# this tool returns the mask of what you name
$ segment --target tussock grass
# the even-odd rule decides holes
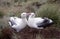
[[[4,14],[1,10],[0,12],[0,17],[1,19],[4,15]]]
[[[41,6],[39,10],[35,13],[37,13],[37,16],[43,17],[47,17],[53,20],[57,28],[57,25],[59,28],[60,21],[59,16],[60,18],[59,12],[60,14],[59,7],[57,5],[53,4],[47,4],[42,6]]]
[[[47,17],[51,19],[54,21],[54,24],[53,27],[50,27],[43,30],[42,31],[39,31],[37,29],[35,30],[35,29],[26,28],[20,32],[22,32],[16,33],[15,31],[12,31],[9,26],[9,24],[8,24],[8,18],[7,17],[3,19],[0,19],[0,39],[2,38],[3,39],[4,36],[4,39],[10,39],[6,37],[10,37],[11,39],[17,39],[20,38],[20,39],[26,39],[27,38],[27,39],[35,39],[36,38],[36,39],[57,39],[60,38],[59,36],[60,36],[60,28],[58,32],[58,29],[56,29],[58,27],[59,28],[60,27],[60,7],[58,6],[58,4],[55,3],[55,2],[53,2],[54,0],[51,0],[50,1],[49,0],[47,1],[47,0],[14,0],[14,3],[12,3],[13,1],[9,3],[6,4],[12,7],[9,7],[10,9],[9,9],[10,12],[7,12],[8,17],[10,16],[17,16],[20,17],[20,14],[26,10],[26,7],[31,7],[32,9],[31,9],[32,11],[34,10],[32,10],[34,8],[37,15],[37,16],[40,16],[40,17]],[[38,3],[41,3],[43,5],[37,9],[35,5],[32,4],[38,2]],[[2,11],[0,11],[0,17],[3,17],[4,15]],[[14,6],[16,2],[16,6]],[[12,3],[11,5],[9,4]],[[12,9],[12,11],[10,11]],[[12,36],[11,38],[10,36]],[[48,2],[50,2],[48,3]],[[45,3],[43,4],[43,3]],[[20,6],[20,5],[22,5]],[[54,26],[56,26],[54,27]],[[49,29],[49,28],[51,28]],[[6,32],[6,31],[8,31]],[[22,36],[20,37],[20,36]],[[47,37],[45,38],[45,37]],[[5,6],[4,6],[5,7]],[[14,8],[15,7],[15,8]],[[6,10],[6,9],[5,9]],[[16,10],[15,10],[16,9]],[[55,29],[54,28],[55,28]],[[56,30],[55,29],[56,29]],[[51,38],[52,37],[52,38]]]

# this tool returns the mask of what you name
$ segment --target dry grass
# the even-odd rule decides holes
[[[25,11],[25,8],[28,6],[31,7],[35,9],[35,12],[37,12],[38,11],[39,12],[39,16],[43,16],[43,13],[46,13],[48,11],[46,10],[46,12],[43,12],[44,10],[43,8],[48,8],[52,10],[49,11],[49,13],[51,13],[53,17],[53,15],[52,12],[55,13],[55,11],[54,10],[56,10],[56,7],[55,6],[60,6],[58,4],[51,4],[51,5],[48,4],[45,6],[45,4],[41,6],[41,7],[39,6],[39,8],[37,9],[35,5],[32,5],[33,3],[39,2],[39,3],[46,3],[47,2],[47,0],[28,0],[28,1],[26,1],[26,2],[22,1],[21,4],[20,1],[19,2],[15,2],[13,3],[13,1],[9,3],[12,3],[10,7],[7,6],[0,6],[0,11],[4,12],[5,16],[8,16],[8,17],[5,17],[0,19],[0,39],[60,39],[60,29],[58,29],[59,27],[57,28],[57,27],[55,27],[56,25],[50,27],[42,30],[33,29],[33,28],[27,27],[20,31],[18,34],[14,29],[11,29],[11,27],[9,27],[9,25],[8,25],[8,20],[10,15],[13,15],[14,14],[15,16],[20,16],[21,13],[24,11]],[[59,15],[60,18],[60,13],[57,14]],[[40,14],[40,10],[42,10]],[[50,11],[53,10],[52,12]],[[60,11],[59,9],[58,11]],[[58,26],[60,26],[59,24]],[[53,7],[51,8],[51,7]],[[12,14],[12,13],[14,13]],[[42,15],[41,14],[42,13]],[[6,1],[7,1],[7,0]],[[58,8],[59,8],[59,7]],[[54,11],[54,12],[53,12]],[[45,15],[45,14],[44,14]],[[51,15],[50,15],[51,16]],[[54,16],[55,17],[55,16]],[[58,16],[57,16],[58,17]],[[50,18],[50,17],[49,17]],[[56,21],[56,20],[55,20]],[[58,23],[58,22],[57,22]]]
[[[22,30],[18,33],[15,31],[13,30],[12,32],[12,29],[8,28],[3,29],[2,31],[3,35],[1,38],[3,39],[9,39],[7,38],[14,39],[38,39],[36,38],[41,39],[60,39],[60,33],[59,29],[53,28],[52,27],[41,30],[34,29],[27,27],[26,28]],[[7,33],[7,31],[8,31],[8,32]],[[2,38],[2,37],[3,37],[4,38]]]

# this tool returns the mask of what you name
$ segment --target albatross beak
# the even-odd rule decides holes
[[[32,13],[27,13],[27,17],[28,16]]]
[[[31,13],[27,13],[27,19],[30,17],[28,16],[32,14]]]

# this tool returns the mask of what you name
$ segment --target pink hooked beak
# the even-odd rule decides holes
[[[31,15],[31,13],[27,13],[27,16]]]
[[[29,17],[30,14],[31,16],[31,13],[27,13],[27,21]]]

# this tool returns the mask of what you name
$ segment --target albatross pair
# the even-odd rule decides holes
[[[15,17],[10,17],[9,25],[13,28],[18,32],[22,29],[26,27],[26,25],[27,25],[32,28],[41,29],[43,29],[47,27],[53,23],[53,21],[51,19],[39,17],[35,17],[35,14],[33,13],[22,13],[21,16],[21,18]],[[28,15],[28,19],[27,21],[27,17]]]

